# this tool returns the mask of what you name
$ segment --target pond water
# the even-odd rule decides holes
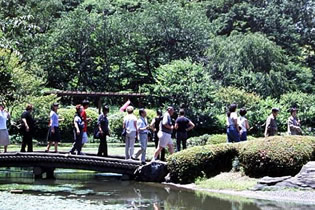
[[[56,180],[33,180],[31,169],[10,168],[1,168],[0,173],[0,209],[55,209],[73,209],[80,208],[85,210],[90,209],[167,209],[218,210],[239,210],[282,209],[309,209],[309,206],[285,203],[256,200],[227,196],[207,194],[203,193],[184,190],[159,184],[147,183],[142,183],[131,181],[123,181],[120,175],[110,174],[101,174],[87,171],[69,170],[55,170]]]

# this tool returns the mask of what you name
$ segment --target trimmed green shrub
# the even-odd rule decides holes
[[[204,135],[196,137],[192,137],[187,140],[187,146],[190,147],[198,146],[202,146],[206,145],[209,138],[211,138],[211,135],[207,134]]]
[[[204,176],[209,177],[214,176],[224,171],[230,171],[232,167],[232,161],[238,153],[236,148],[234,144],[220,144],[218,145],[211,145],[194,147],[171,155],[168,159],[168,168],[170,172],[170,176],[172,181],[178,183],[189,183],[193,182],[197,177]]]
[[[189,147],[197,146],[212,145],[226,143],[227,143],[227,136],[226,134],[222,134],[212,135],[206,134],[201,136],[189,138],[187,141],[188,148]],[[257,139],[253,137],[251,137],[253,136],[248,136],[248,141],[251,141]]]
[[[272,137],[265,139],[260,139],[255,141],[247,142],[241,146],[239,158],[242,165],[246,174],[252,177],[275,176],[296,175],[294,174],[298,173],[303,165],[314,158],[315,144],[315,137],[295,136],[287,136],[285,137]]]

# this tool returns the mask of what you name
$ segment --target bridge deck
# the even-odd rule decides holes
[[[14,153],[0,153],[0,167],[46,167],[57,168],[76,169],[80,169],[96,171],[103,172],[116,173],[129,175],[133,175],[135,170],[140,166],[139,161],[134,161],[108,157],[108,158],[86,155],[73,155],[57,153],[39,153],[41,152],[25,153],[18,152]]]

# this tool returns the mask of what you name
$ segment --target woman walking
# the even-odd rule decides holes
[[[8,131],[7,126],[7,121],[10,117],[9,113],[5,110],[5,106],[2,104],[0,104],[0,146],[4,146],[4,152],[5,154],[7,152],[7,148],[9,144],[10,144]]]
[[[125,116],[123,123],[123,129],[124,129],[126,133],[125,142],[126,143],[125,150],[125,159],[131,159],[133,156],[134,150],[134,146],[135,140],[137,133],[137,119],[135,115],[133,113],[134,109],[132,106],[128,106],[127,109],[127,116]]]
[[[76,112],[75,114],[73,124],[74,122],[74,131],[73,129],[74,135],[74,143],[71,150],[70,151],[71,154],[74,154],[75,150],[77,151],[77,155],[79,155],[81,154],[82,144],[83,131],[84,127],[84,122],[81,116],[82,110],[81,105],[76,105]]]
[[[238,121],[237,112],[236,114],[237,105],[235,104],[231,104],[227,113],[227,139],[229,143],[238,142],[240,142],[240,130],[238,125]]]
[[[58,151],[58,144],[60,141],[59,120],[60,122],[61,120],[59,117],[57,113],[59,106],[59,104],[58,103],[54,103],[51,107],[50,118],[49,128],[48,135],[48,144],[46,149],[45,152],[49,152],[49,150],[53,143],[54,143],[55,151],[53,152],[57,153]]]
[[[158,135],[160,128],[160,124],[163,119],[163,114],[161,110],[157,110],[156,115],[157,115],[152,121],[150,125],[153,130],[153,137],[155,145],[155,148],[158,148],[159,139]],[[161,152],[161,155],[158,156],[158,159],[162,160],[160,161],[165,161],[165,149],[163,148]]]
[[[240,116],[238,120],[239,125],[241,129],[240,134],[240,141],[246,141],[247,139],[247,132],[249,129],[250,128],[249,125],[247,118],[245,116],[247,112],[248,111],[244,108],[243,107],[240,111]]]
[[[103,113],[99,116],[98,121],[98,125],[99,133],[100,143],[97,156],[98,155],[99,156],[107,157],[108,155],[107,140],[107,136],[111,135],[110,134],[109,129],[109,122],[107,116],[107,115],[109,112],[109,108],[108,106],[104,106],[103,109]]]

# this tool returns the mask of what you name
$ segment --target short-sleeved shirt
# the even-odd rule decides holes
[[[138,119],[137,124],[138,129],[147,127],[148,123],[146,118],[140,117],[140,119]],[[139,133],[142,134],[147,134],[148,132],[147,128],[146,130],[140,130]]]
[[[235,126],[235,124],[233,120],[237,120],[238,119],[237,114],[236,112],[232,112],[228,118],[227,116],[227,124],[228,128],[230,126]]]
[[[53,111],[51,111],[50,114],[51,125],[49,126],[54,127],[59,127],[59,117],[57,113]]]
[[[278,131],[277,122],[276,118],[271,114],[267,119],[266,123],[267,135],[270,136],[274,136],[276,135]]]
[[[170,114],[167,111],[163,116],[163,118],[160,124],[160,130],[163,132],[170,134],[172,134],[172,130],[166,128],[164,125],[167,125],[172,126],[172,122]]]
[[[127,133],[134,132],[136,132],[137,131],[135,126],[135,122],[137,122],[137,117],[133,114],[128,114],[128,115],[124,117],[124,125],[125,123]]]
[[[238,121],[240,128],[241,126],[241,131],[243,132],[247,132],[246,124],[246,120],[248,120],[244,117],[243,116],[239,117]]]
[[[80,131],[82,131],[84,127],[84,122],[81,117],[77,114],[76,114],[74,118],[74,122],[77,123],[78,127],[79,127]]]
[[[109,132],[109,122],[107,116],[103,115],[105,114],[100,114],[102,115],[99,115],[98,121],[98,125],[100,125],[102,130],[105,134],[108,134]]]
[[[0,111],[0,130],[5,130],[7,129],[7,125],[6,125],[8,117],[8,113],[4,111]]]
[[[175,122],[178,126],[177,132],[187,132],[186,129],[188,128],[190,121],[189,119],[183,116],[181,116],[177,118],[176,122]]]
[[[84,125],[83,132],[87,132],[87,115],[85,109],[83,109],[81,113],[82,120],[84,121]]]
[[[35,124],[35,122],[30,112],[28,111],[26,111],[22,113],[21,118],[21,119],[25,119],[27,123],[27,124],[29,127],[29,128],[31,132],[34,128]],[[26,128],[24,124],[25,123],[22,123],[23,127],[24,130]]]

